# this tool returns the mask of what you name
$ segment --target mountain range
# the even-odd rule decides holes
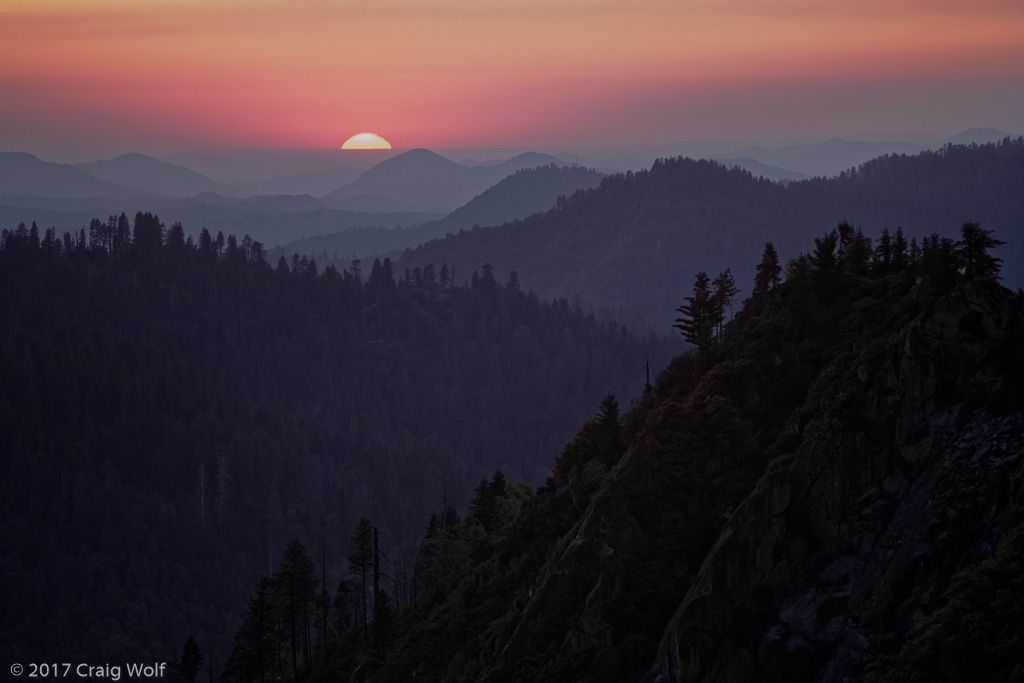
[[[101,179],[148,194],[187,197],[207,192],[216,193],[226,197],[239,197],[244,194],[236,189],[215,181],[186,167],[165,162],[146,155],[131,153],[111,159],[78,164],[77,167]]]
[[[402,257],[399,268],[414,267],[430,262],[453,264],[460,272],[470,273],[487,262],[500,274],[516,269],[524,285],[546,297],[582,297],[583,301],[613,318],[650,324],[662,330],[678,316],[674,313],[699,270],[712,276],[730,266],[741,289],[748,292],[764,243],[772,240],[785,260],[797,256],[800,246],[825,229],[845,220],[877,237],[885,227],[891,231],[901,228],[909,242],[975,220],[1007,242],[998,255],[1005,261],[1003,276],[1010,287],[1024,286],[1024,241],[1020,233],[1024,202],[1024,138],[998,144],[947,147],[942,151],[880,157],[841,177],[776,184],[714,161],[675,158],[656,162],[649,171],[609,176],[598,187],[566,199],[550,212],[502,226],[476,229],[429,242]]]
[[[84,170],[69,165],[43,161],[31,154],[3,151],[0,155],[0,195],[8,199],[19,196],[37,197],[58,199],[73,198],[105,197],[121,199],[140,194],[138,190],[119,185],[100,178]]]
[[[397,204],[405,208],[441,212],[449,212],[461,206],[486,189],[519,170],[553,163],[562,165],[558,159],[549,155],[533,153],[525,153],[498,164],[467,167],[426,149],[414,149],[382,162],[362,174],[354,181],[319,198],[327,207],[344,209],[358,207],[363,211],[378,205],[393,211]]]
[[[480,225],[497,225],[522,219],[534,214],[551,210],[559,196],[570,196],[578,191],[599,186],[603,174],[582,167],[551,164],[517,171],[481,193],[464,205],[443,218],[400,229],[382,227],[338,231],[301,239],[284,246],[282,253],[288,256],[295,253],[315,255],[321,262],[342,256],[341,266],[345,267],[352,254],[360,258],[418,247],[425,242]]]

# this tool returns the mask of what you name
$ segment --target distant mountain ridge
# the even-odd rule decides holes
[[[217,182],[187,167],[165,162],[144,154],[130,153],[115,158],[78,164],[77,167],[103,180],[148,193],[185,197],[192,196],[205,192],[213,192],[228,197],[240,197],[244,194],[237,189]]]
[[[559,196],[569,196],[580,190],[598,187],[603,175],[590,169],[551,164],[517,171],[481,193],[466,204],[443,218],[423,223],[401,230],[378,228],[358,230],[346,230],[304,238],[286,245],[283,251],[288,255],[295,253],[307,255],[336,254],[345,256],[353,254],[361,258],[419,246],[426,241],[478,225],[497,225],[525,218],[533,214],[551,210]]]
[[[358,207],[363,210],[369,210],[375,205],[394,209],[396,201],[405,207],[434,211],[451,211],[465,204],[478,194],[518,170],[550,163],[560,163],[558,159],[549,155],[533,153],[525,153],[498,164],[468,167],[426,149],[414,149],[381,162],[363,173],[355,180],[319,198],[326,206],[343,209]]]
[[[874,160],[841,178],[800,180],[783,186],[715,162],[676,158],[658,162],[648,171],[610,176],[596,189],[580,193],[551,212],[508,225],[471,231],[430,242],[401,258],[400,268],[447,262],[468,273],[488,262],[498,274],[516,269],[524,286],[551,298],[581,296],[584,302],[621,319],[636,315],[662,330],[670,324],[696,272],[732,268],[741,289],[748,291],[764,242],[773,241],[784,259],[793,257],[808,239],[846,219],[876,238],[883,228],[903,228],[908,240],[976,220],[1008,243],[996,254],[1005,261],[1003,277],[1010,288],[1024,285],[1024,243],[1018,234],[1024,207],[1024,138],[998,145],[958,146],[911,156],[892,155]]]
[[[139,194],[138,190],[100,179],[84,170],[65,164],[43,161],[31,154],[14,152],[2,152],[0,156],[0,196],[24,195],[54,199],[98,197],[124,198]]]
[[[793,145],[771,150],[755,146],[721,156],[719,160],[750,158],[767,165],[788,169],[811,176],[830,177],[884,154],[911,154],[921,152],[924,147],[911,143],[875,142],[852,141],[842,138],[834,138],[823,143],[810,145]]]

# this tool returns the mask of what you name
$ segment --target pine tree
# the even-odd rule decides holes
[[[500,469],[497,469],[492,477],[489,487],[493,496],[497,499],[502,497],[505,495],[507,483],[505,476]]]
[[[316,578],[314,562],[302,544],[294,538],[286,547],[282,564],[273,577],[275,592],[281,603],[283,619],[290,644],[293,676],[297,679],[299,675],[298,660],[299,645],[303,647],[304,661],[310,661],[310,642],[309,631],[310,621],[309,606],[315,599],[318,582]]]
[[[964,223],[961,229],[961,238],[955,245],[956,253],[963,265],[964,275],[969,279],[982,279],[994,281],[1000,279],[998,274],[1002,260],[988,254],[988,250],[1004,244],[1005,243],[992,237],[994,230],[982,230],[979,223]]]
[[[893,238],[892,247],[892,268],[894,272],[900,272],[904,270],[908,267],[908,245],[901,227],[898,227]]]
[[[756,270],[753,297],[760,310],[764,310],[769,294],[779,285],[782,269],[779,263],[777,251],[771,242],[766,242],[761,261]]]
[[[723,331],[725,319],[725,310],[729,309],[731,318],[731,311],[734,297],[740,292],[731,273],[731,269],[727,268],[724,272],[720,272],[718,276],[713,282],[713,297],[715,302],[717,334],[718,338],[721,339]]]
[[[892,245],[892,239],[888,228],[883,228],[878,245],[875,251],[872,266],[873,273],[877,276],[884,277],[892,271],[892,258],[893,254]]]
[[[278,626],[279,620],[273,596],[274,591],[271,579],[267,577],[262,577],[256,587],[255,596],[250,599],[247,609],[233,639],[229,656],[223,672],[223,680],[241,683],[249,683],[256,680],[265,681],[273,676],[279,653]]]
[[[203,655],[193,635],[190,634],[184,644],[181,655],[177,663],[174,681],[177,683],[196,683],[200,671],[204,660]]]
[[[871,239],[865,236],[859,227],[840,253],[840,262],[844,271],[850,274],[865,277],[869,274],[872,251]]]
[[[710,348],[714,339],[713,332],[717,314],[716,305],[709,288],[710,280],[705,272],[701,271],[697,274],[694,286],[693,295],[684,299],[689,303],[676,309],[682,316],[677,318],[673,327],[680,330],[686,341],[696,346],[700,354],[706,353]]]
[[[813,267],[816,293],[822,301],[829,301],[837,293],[840,285],[839,263],[836,254],[836,249],[838,242],[838,235],[835,229],[820,238],[814,238],[815,246],[814,252],[810,257],[810,261]]]
[[[373,526],[366,517],[361,517],[356,526],[350,541],[350,546],[348,556],[348,569],[351,574],[358,579],[361,593],[360,611],[362,616],[362,623],[365,637],[368,632],[367,604],[368,600],[368,574],[372,570],[374,558],[373,537]]]
[[[485,530],[489,532],[494,528],[497,516],[497,510],[495,497],[491,488],[487,480],[482,478],[474,490],[474,497],[469,504],[469,508],[470,516],[477,520]]]

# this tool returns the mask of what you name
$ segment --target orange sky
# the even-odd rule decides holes
[[[0,150],[82,149],[139,150],[241,147],[329,148],[358,132],[374,130],[397,147],[531,147],[909,131],[954,133],[977,125],[1024,133],[1024,4],[1018,0],[860,0],[196,0],[2,0],[0,16]]]

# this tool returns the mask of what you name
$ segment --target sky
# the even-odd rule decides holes
[[[913,132],[952,134],[971,127],[991,127],[1024,134],[1024,0],[451,0],[2,0],[0,14],[0,151],[108,153],[135,151],[246,148],[330,149],[359,132],[377,132],[397,148],[539,148],[669,142],[687,140],[788,138],[825,135]]]

